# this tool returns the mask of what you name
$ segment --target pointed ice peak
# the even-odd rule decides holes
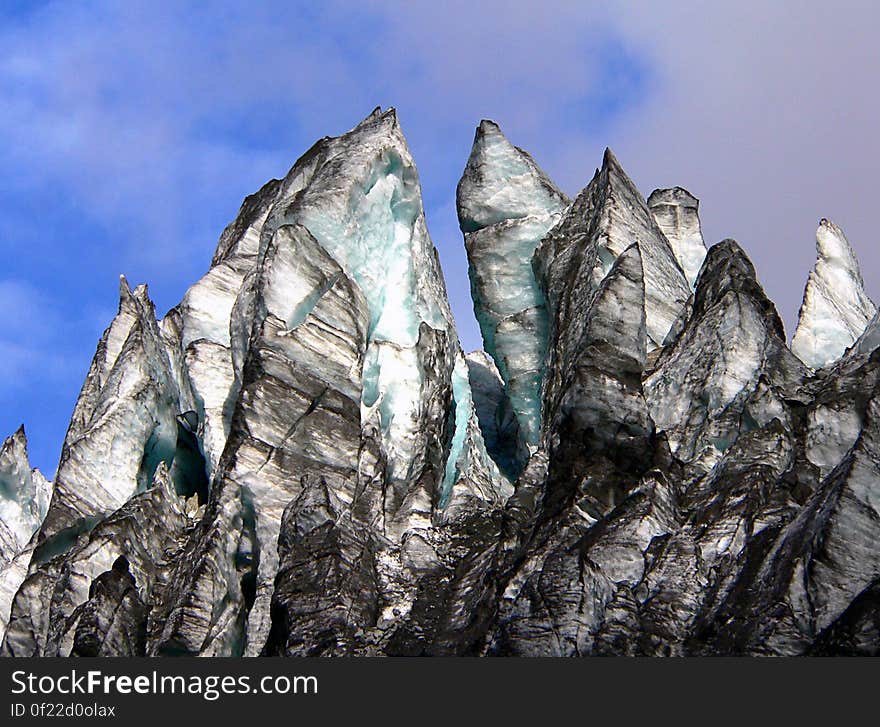
[[[599,266],[596,272],[607,274],[614,260],[634,243],[638,244],[644,267],[645,298],[649,350],[661,346],[668,332],[687,302],[691,292],[686,276],[669,242],[660,229],[643,197],[610,148],[606,148],[601,169],[579,197],[584,207],[575,214],[585,214],[595,217],[589,224],[598,248]],[[573,209],[580,205],[576,200]]]
[[[648,199],[648,205],[658,225],[670,243],[677,259],[682,267],[690,285],[694,286],[707,251],[701,228],[699,216],[699,200],[688,191],[680,187],[654,190]]]
[[[494,121],[483,120],[477,128],[470,156],[457,189],[457,203],[460,227],[463,232],[472,232],[507,219],[517,219],[532,215],[560,211],[569,205],[568,198],[539,167],[528,153],[512,144]]]
[[[494,121],[483,120],[477,129],[471,153],[458,186],[456,200],[460,227],[464,234],[475,311],[487,353],[492,357],[504,382],[506,395],[517,419],[521,451],[537,446],[540,434],[540,395],[547,341],[548,320],[543,293],[536,279],[532,261],[537,245],[562,217],[570,202],[527,153],[511,144]]]
[[[132,289],[125,275],[120,273],[119,280],[119,301],[118,312],[121,313],[126,310],[134,310],[130,307],[138,302],[152,309],[152,302],[149,298],[148,286],[144,283],[138,285]]]
[[[118,313],[121,313],[130,307],[134,303],[132,290],[124,274],[119,274],[119,294]]]
[[[15,432],[9,437],[7,437],[0,448],[0,461],[3,465],[8,466],[13,463],[17,466],[21,464],[27,464],[27,440],[24,426],[22,423]]]
[[[25,578],[32,548],[31,538],[45,517],[51,494],[51,485],[37,469],[31,469],[28,459],[26,435],[22,424],[12,436],[7,438],[0,447],[0,640],[4,636],[9,619],[10,609],[14,595]]]
[[[603,154],[602,165],[596,174],[605,174],[612,184],[616,181],[624,183],[627,187],[631,187],[634,191],[638,191],[635,184],[629,176],[616,156],[610,148],[606,147]],[[641,198],[641,194],[637,195]]]
[[[770,328],[784,339],[784,326],[774,304],[770,300],[758,281],[754,266],[739,244],[734,239],[727,239],[710,247],[696,282],[693,317],[701,316],[710,308],[718,303],[730,292],[742,293],[751,299]]]
[[[48,507],[50,487],[40,472],[31,469],[28,458],[26,433],[22,424],[0,447],[0,565],[9,561],[24,547],[42,521]]]
[[[798,325],[792,340],[791,350],[805,363],[813,368],[821,368],[837,360],[861,335],[876,312],[876,308],[865,292],[859,265],[854,252],[840,227],[824,218],[820,221],[816,234],[817,260],[809,276],[800,310]]]
[[[862,279],[857,258],[852,247],[845,236],[842,229],[831,220],[821,218],[816,233],[818,260],[839,264],[856,280],[861,284]]]
[[[383,112],[381,106],[378,106],[360,122],[348,133],[334,138],[339,139],[359,131],[369,130],[374,132],[385,127],[389,130],[401,131],[395,107],[389,107]]]
[[[116,361],[135,321],[146,313],[154,316],[155,312],[145,284],[139,285],[132,291],[124,274],[120,274],[119,283],[119,304],[117,314],[104,334],[104,346],[102,354],[96,354],[99,366],[96,373],[101,383],[105,380]]]
[[[611,147],[606,147],[603,153],[603,168],[615,169],[625,175],[625,173],[621,165],[616,156],[610,148]]]
[[[360,287],[367,297],[372,315],[371,336],[412,347],[418,338],[418,323],[421,319],[433,327],[455,331],[446,295],[445,284],[426,225],[418,173],[394,108],[370,116],[349,132],[329,140],[310,162],[309,178],[299,193],[276,205],[263,232],[264,241],[282,224],[301,223]]]

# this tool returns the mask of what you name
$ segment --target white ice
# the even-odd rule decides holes
[[[865,292],[857,258],[842,230],[831,221],[822,218],[816,233],[817,260],[807,282],[797,328],[792,340],[791,349],[804,363],[813,368],[822,368],[835,361],[858,339],[876,312],[876,308]]]

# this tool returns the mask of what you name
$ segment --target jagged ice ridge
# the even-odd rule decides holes
[[[221,237],[208,272],[159,320],[146,289],[121,279],[119,311],[102,336],[73,413],[53,483],[29,467],[23,428],[0,448],[0,626],[4,656],[314,655],[877,654],[880,644],[880,322],[864,288],[855,254],[840,228],[823,218],[817,233],[817,254],[791,346],[746,254],[733,239],[705,248],[696,197],[678,186],[643,197],[609,149],[588,185],[572,200],[491,121],[481,121],[455,197],[484,351],[462,352],[426,219],[416,168],[394,111],[377,109],[347,134],[318,141],[286,174],[249,196]]]

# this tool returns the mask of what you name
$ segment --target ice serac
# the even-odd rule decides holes
[[[822,368],[836,361],[861,335],[878,310],[866,294],[857,258],[851,246],[840,227],[824,218],[820,222],[816,234],[817,260],[809,276],[800,310],[798,323],[791,345],[792,351],[811,368]]]
[[[592,296],[588,296],[589,288],[574,288],[568,292],[569,301],[580,310],[584,325],[577,339],[556,340],[553,376],[548,382],[544,404],[546,425],[544,442],[550,461],[547,486],[554,500],[576,486],[581,499],[579,507],[591,517],[599,517],[615,505],[652,462],[654,429],[642,388],[642,377],[647,355],[643,261],[638,245],[632,245],[619,256]],[[601,264],[597,255],[592,255],[594,263]],[[577,328],[567,321],[566,329]]]
[[[577,285],[597,287],[618,256],[632,244],[637,244],[643,262],[645,297],[645,314],[648,350],[661,347],[668,332],[684,308],[690,295],[690,286],[670,244],[658,226],[644,200],[611,151],[606,149],[602,167],[579,195],[560,221],[543,240],[536,251],[536,267],[551,307],[560,315],[576,319],[570,312],[571,303],[562,298],[562,292],[569,283],[565,279],[583,250],[594,248],[599,264],[589,267],[579,266],[579,274],[590,278],[578,278]],[[554,340],[553,326],[559,327],[559,321],[550,317],[550,340]]]
[[[511,475],[519,470],[521,463],[528,459],[528,452],[523,450],[523,443],[519,433],[519,422],[514,412],[513,407],[500,374],[491,357],[483,351],[473,351],[466,356],[469,380],[475,408],[487,451],[503,472]]]
[[[695,277],[700,242],[695,199],[680,189],[655,191],[647,205],[609,151],[589,185],[571,203],[489,121],[481,124],[458,197],[486,350],[462,355],[435,250],[428,236],[416,170],[394,112],[376,110],[350,132],[320,140],[284,175],[248,198],[221,237],[209,270],[158,323],[145,288],[121,284],[119,311],[101,340],[71,419],[53,491],[27,461],[23,430],[0,447],[0,596],[5,656],[340,655],[824,655],[880,653],[880,315],[865,305],[842,355],[817,370],[787,348],[782,323],[743,248],[729,239],[709,249]],[[831,297],[853,292],[831,284],[849,247],[825,224],[813,289]]]
[[[654,190],[648,199],[648,205],[659,227],[669,242],[691,286],[694,286],[707,251],[701,228],[699,216],[699,200],[682,187]]]
[[[752,564],[746,555],[767,546],[805,503],[818,475],[797,449],[803,430],[803,402],[797,401],[806,371],[786,347],[780,320],[755,279],[751,265],[737,244],[729,240],[709,250],[693,299],[658,358],[648,365],[643,318],[633,313],[640,308],[637,245],[619,256],[586,306],[581,297],[601,260],[589,245],[569,257],[567,275],[554,275],[553,267],[567,258],[545,260],[546,280],[566,280],[555,299],[572,302],[553,342],[545,405],[548,466],[544,478],[528,485],[535,494],[532,517],[524,481],[511,502],[521,511],[520,557],[501,595],[498,616],[486,640],[489,653],[503,655],[678,654],[697,653],[721,620],[725,598],[742,599],[739,587]],[[730,332],[742,329],[742,339],[754,340],[756,352],[751,356]],[[686,407],[675,415],[664,409],[674,400]]]
[[[75,408],[73,420],[65,438],[48,512],[38,534],[36,558],[48,557],[66,549],[79,534],[90,529],[99,520],[120,507],[134,494],[147,488],[160,461],[172,464],[177,446],[179,397],[153,307],[145,286],[139,286],[132,292],[124,278],[120,280],[119,311],[99,343],[91,367]]]
[[[810,653],[857,654],[876,653],[878,645],[869,632],[861,635],[851,633],[854,619],[868,626],[878,618],[877,605],[869,596],[880,578],[880,551],[877,546],[880,528],[880,451],[878,447],[878,407],[876,387],[866,411],[864,430],[842,463],[820,483],[801,510],[789,521],[769,547],[754,548],[750,554],[751,567],[743,570],[736,588],[720,608],[706,651],[714,648],[728,652],[785,655]]]
[[[527,153],[511,144],[493,121],[483,120],[477,129],[471,153],[457,189],[456,199],[460,228],[464,234],[475,313],[480,326],[486,351],[494,360],[503,381],[517,420],[523,449],[536,447],[540,436],[540,392],[547,349],[547,311],[543,293],[535,278],[531,263],[535,249],[543,236],[557,223],[570,202]]]
[[[75,537],[64,552],[34,560],[14,602],[2,654],[9,656],[70,656],[77,637],[84,638],[87,630],[91,632],[90,639],[101,655],[144,656],[146,648],[146,634],[154,630],[152,620],[158,615],[138,608],[129,614],[116,610],[121,601],[107,600],[108,576],[102,577],[122,557],[127,564],[123,581],[132,580],[137,592],[136,601],[125,597],[125,602],[152,604],[160,602],[171,577],[171,566],[179,556],[188,532],[193,528],[195,511],[187,515],[185,499],[177,493],[164,462],[159,462],[148,490],[135,494],[121,507],[102,520],[90,530]],[[102,614],[112,617],[114,613],[127,634],[140,636],[123,647],[119,641],[99,646],[113,625],[113,618],[107,621]],[[121,600],[126,590],[116,592]],[[90,625],[80,623],[83,616]]]
[[[317,477],[350,504],[357,486],[360,427],[361,370],[369,315],[362,294],[303,226],[290,225],[278,227],[262,255],[254,286],[254,318],[227,445],[214,480],[209,507],[191,557],[201,560],[203,568],[193,574],[188,568],[180,572],[181,587],[157,648],[162,652],[233,653],[246,647],[242,637],[244,619],[248,618],[247,644],[264,643],[270,629],[269,608],[278,561],[277,545],[284,508],[299,494],[303,479]],[[224,591],[223,608],[211,605],[217,587]]]
[[[428,236],[416,169],[393,111],[376,111],[348,134],[319,141],[290,171],[263,217],[256,263],[244,276],[229,315],[230,390],[225,449],[216,466],[207,513],[180,568],[179,587],[166,607],[167,617],[155,653],[300,653],[299,647],[279,635],[279,625],[301,611],[303,594],[286,592],[288,581],[275,579],[279,572],[301,572],[288,560],[299,557],[299,534],[300,512],[317,492],[338,516],[333,543],[360,542],[368,531],[367,551],[384,555],[386,593],[391,580],[401,581],[401,545],[416,532],[428,533],[463,510],[499,502],[511,488],[486,452],[435,249]],[[332,652],[351,649],[343,633]],[[347,576],[342,572],[334,588],[347,588]],[[223,593],[222,608],[213,607],[218,588]],[[218,251],[214,267],[233,253]],[[349,597],[332,591],[325,594],[330,601]],[[330,547],[323,529],[318,547]],[[188,564],[197,561],[204,565],[195,572]]]
[[[30,467],[27,451],[27,440],[23,425],[11,436],[6,439],[0,448],[0,561],[7,562],[26,545],[45,517],[51,492],[51,485],[39,471]]]
[[[29,463],[26,437],[23,425],[11,436],[6,439],[0,448],[0,640],[5,632],[14,595],[25,578],[28,564],[33,547],[31,540],[46,514],[51,493],[51,485],[38,469],[32,469]]]
[[[710,248],[697,282],[691,315],[674,338],[663,350],[644,382],[645,393],[656,428],[667,437],[672,454],[691,472],[710,470],[738,437],[777,418],[790,430],[793,426],[789,403],[806,374],[804,367],[791,353],[785,343],[782,321],[757,280],[753,266],[739,245],[734,240],[726,240]]]

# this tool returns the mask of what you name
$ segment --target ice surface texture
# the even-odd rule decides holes
[[[104,333],[77,401],[52,486],[28,464],[23,429],[0,448],[0,625],[4,655],[307,655],[876,654],[880,648],[880,320],[862,285],[855,254],[838,227],[824,220],[792,348],[746,254],[733,239],[705,248],[695,197],[678,186],[643,197],[609,150],[588,185],[571,201],[492,121],[481,121],[456,195],[475,307],[486,350],[463,355],[426,223],[417,172],[394,111],[377,109],[347,134],[318,141],[288,172],[248,197],[220,239],[209,270],[160,321],[145,289],[121,279],[119,311]]]
[[[537,244],[559,220],[570,201],[538,167],[529,155],[509,142],[494,122],[484,120],[477,129],[471,153],[457,191],[457,203],[460,226],[465,238],[475,313],[483,336],[486,351],[493,359],[503,380],[519,425],[519,436],[525,448],[537,446],[540,434],[540,394],[547,351],[548,315],[544,295],[531,265]],[[519,461],[511,470],[517,475],[524,462]]]
[[[796,329],[792,342],[792,350],[808,365],[814,368],[821,368],[835,361],[858,339],[877,310],[865,292],[859,266],[853,250],[841,229],[835,223],[823,218],[816,232],[817,259],[807,283]]]

